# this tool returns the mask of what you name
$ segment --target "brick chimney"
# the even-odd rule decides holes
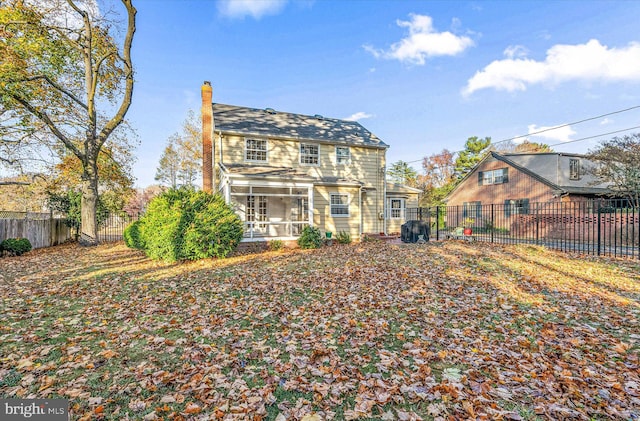
[[[202,133],[203,161],[202,165],[203,183],[203,191],[211,193],[213,192],[213,152],[212,148],[213,140],[213,122],[212,99],[212,87],[210,81],[204,81],[204,82],[201,88],[202,106],[201,112],[202,126]]]

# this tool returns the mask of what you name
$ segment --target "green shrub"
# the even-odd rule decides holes
[[[152,200],[140,222],[141,239],[146,253],[150,258],[169,261],[186,260],[194,260],[213,257],[223,258],[236,248],[243,236],[243,225],[239,218],[220,196],[185,188],[168,190]]]
[[[344,231],[340,231],[337,235],[336,237],[336,241],[340,244],[350,244],[352,241],[350,234]]]
[[[31,250],[32,246],[29,240],[25,238],[10,238],[6,239],[0,243],[0,254],[6,252],[11,255],[19,256]]]
[[[322,244],[322,235],[320,231],[317,227],[305,226],[300,237],[298,238],[297,242],[299,246],[303,249],[312,249],[319,248]]]
[[[282,240],[274,239],[269,242],[269,250],[274,251],[278,251],[284,248],[284,244]]]
[[[141,220],[135,221],[126,228],[123,233],[124,241],[127,247],[141,250],[145,249],[144,243],[142,238],[141,227]]]

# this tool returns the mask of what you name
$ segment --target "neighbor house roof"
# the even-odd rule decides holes
[[[213,110],[214,130],[224,133],[246,136],[271,137],[286,139],[349,144],[383,148],[389,148],[384,142],[357,122],[332,118],[323,117],[319,115],[313,116],[276,111],[272,109],[259,109],[223,104],[213,103]]]
[[[386,187],[387,193],[398,193],[413,194],[418,193],[418,194],[422,193],[422,190],[415,188],[402,184],[391,182],[386,182]]]
[[[612,191],[602,182],[598,182],[596,178],[588,174],[582,177],[578,180],[567,180],[566,177],[561,177],[559,160],[570,158],[579,158],[587,164],[594,164],[585,155],[566,153],[551,152],[547,153],[512,153],[502,154],[491,151],[469,172],[447,196],[447,198],[460,188],[469,177],[476,173],[477,168],[481,166],[485,161],[491,158],[501,161],[522,172],[542,183],[547,185],[559,194],[606,194]]]

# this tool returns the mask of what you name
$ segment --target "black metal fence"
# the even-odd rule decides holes
[[[541,245],[558,250],[605,256],[620,256],[640,259],[640,208],[632,207],[626,200],[593,200],[584,202],[532,203],[525,201],[512,201],[507,204],[494,204],[490,205],[472,204],[461,206],[441,206],[430,208],[411,208],[406,210],[406,220],[428,220],[431,228],[431,238],[438,240],[452,237],[499,243],[524,243]]]
[[[109,214],[104,219],[99,217],[98,231],[97,234],[99,242],[114,242],[123,240],[123,233],[127,226],[138,219],[138,216],[131,216],[125,213],[120,214]]]

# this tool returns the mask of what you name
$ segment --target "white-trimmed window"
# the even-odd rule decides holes
[[[300,143],[300,164],[311,165],[319,165],[320,146],[318,144],[314,144]]]
[[[330,215],[333,217],[349,217],[349,195],[341,193],[330,193]]]
[[[405,212],[405,199],[401,198],[389,198],[389,212],[388,214],[390,219],[403,219]]]
[[[523,199],[509,199],[505,200],[504,205],[504,211],[505,217],[510,217],[511,215],[528,214],[530,213],[530,207],[528,197]]]
[[[478,185],[485,185],[502,184],[508,182],[508,168],[502,168],[500,169],[478,172]]]
[[[570,159],[569,162],[569,176],[570,180],[579,180],[581,177],[581,171],[580,160],[578,159]]]
[[[246,218],[247,222],[262,222],[267,221],[267,197],[262,195],[257,196],[253,195],[248,195],[247,197]]]
[[[336,160],[337,164],[349,164],[350,162],[350,148],[347,146],[336,146]]]
[[[256,162],[267,162],[267,155],[268,147],[267,140],[263,139],[245,139],[245,161]]]

